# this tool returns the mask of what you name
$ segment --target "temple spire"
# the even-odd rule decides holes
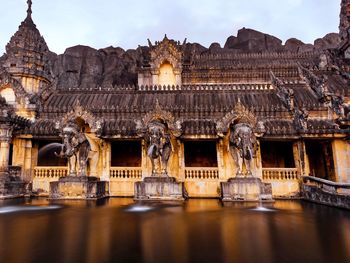
[[[32,11],[32,0],[27,0],[28,7],[27,12],[27,17],[31,17]]]

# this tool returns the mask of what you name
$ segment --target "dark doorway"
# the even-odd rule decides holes
[[[141,141],[116,141],[111,143],[112,151],[111,166],[114,167],[141,167],[141,160],[142,156],[141,149]]]
[[[306,141],[306,152],[309,160],[310,170],[310,175],[324,179],[329,180],[335,181],[336,180],[335,176],[333,156],[331,142],[327,141]]]
[[[293,142],[271,141],[262,141],[260,145],[261,149],[262,167],[265,168],[295,168],[295,164],[293,152]]]
[[[188,167],[217,167],[218,165],[217,159],[216,142],[214,141],[187,141],[184,143],[185,159],[185,166]]]
[[[55,141],[39,141],[38,144],[38,166],[67,166],[67,159],[58,157],[54,153],[59,153],[61,149],[61,142]]]

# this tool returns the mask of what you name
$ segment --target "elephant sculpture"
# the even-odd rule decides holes
[[[90,159],[90,175],[96,176],[97,165],[98,161],[98,145],[90,138],[80,131],[79,126],[74,123],[68,123],[62,130],[61,136],[63,142],[61,150],[59,154],[55,153],[59,157],[68,159],[68,170],[69,176],[87,176],[87,164]]]
[[[167,168],[169,159],[172,151],[172,147],[170,139],[170,135],[166,131],[166,126],[159,122],[154,122],[148,125],[148,131],[146,136],[146,140],[148,144],[147,154],[151,161],[152,165],[152,176],[167,176]]]
[[[256,147],[257,143],[256,138],[251,128],[248,124],[242,123],[234,125],[231,131],[229,139],[229,149],[232,156],[238,168],[237,176],[243,176],[243,165],[245,165],[246,174],[249,176],[252,176],[252,162],[255,157]]]

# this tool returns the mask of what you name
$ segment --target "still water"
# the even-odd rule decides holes
[[[85,263],[126,262],[155,263],[160,262],[173,263],[193,263],[247,262],[270,263],[291,262],[295,263],[306,262],[314,263],[331,262],[350,262],[350,212],[309,203],[296,201],[279,201],[267,206],[268,209],[255,209],[255,205],[233,204],[223,206],[219,200],[191,200],[181,204],[141,204],[135,205],[132,199],[107,199],[101,202],[72,202],[50,203],[44,199],[17,201],[0,201],[0,263],[53,263],[58,262]]]

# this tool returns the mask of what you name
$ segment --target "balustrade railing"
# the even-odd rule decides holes
[[[335,182],[315,177],[311,176],[303,176],[302,178],[304,186],[313,186],[323,191],[324,192],[326,192],[334,194],[345,194],[350,195],[350,183],[343,183]]]
[[[142,171],[141,167],[111,167],[110,170],[110,178],[113,179],[121,179],[138,180],[142,180]]]
[[[218,180],[219,178],[219,172],[218,168],[212,168],[202,167],[200,168],[185,168],[185,179],[188,180]]]
[[[57,167],[45,167],[41,166],[39,167],[35,167],[34,170],[34,177],[39,178],[56,178],[67,176],[68,172],[68,168],[63,166]]]
[[[268,181],[284,181],[299,180],[299,176],[297,168],[263,168],[262,170],[263,180]]]

